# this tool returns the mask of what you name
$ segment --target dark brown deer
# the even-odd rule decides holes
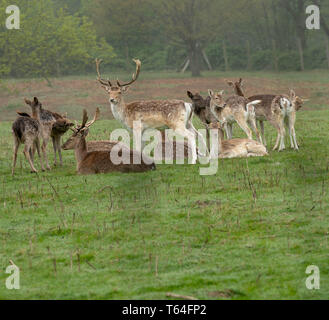
[[[129,164],[122,163],[117,165],[111,160],[111,152],[113,148],[118,145],[118,142],[102,141],[97,141],[87,144],[86,139],[89,132],[89,128],[95,123],[99,116],[99,109],[97,108],[93,121],[88,122],[87,110],[83,110],[83,119],[81,125],[72,129],[73,135],[63,144],[62,148],[65,150],[75,150],[75,155],[77,163],[77,172],[84,175],[91,174],[95,174],[115,172],[129,173],[136,172],[143,172],[153,170],[156,168],[154,163],[148,164],[143,161],[141,164],[134,164],[133,161],[135,151],[128,150],[130,158],[129,160]],[[120,152],[123,153],[126,147],[120,144]],[[94,150],[95,151],[88,151],[88,146]]]
[[[17,159],[17,155],[20,144],[25,144],[24,150],[23,152],[30,165],[32,174],[38,172],[34,165],[33,153],[32,149],[36,146],[36,147],[40,160],[42,171],[45,171],[42,158],[40,152],[40,139],[42,135],[42,126],[40,122],[40,111],[41,105],[36,97],[31,101],[25,99],[25,102],[31,106],[32,110],[32,117],[28,116],[19,116],[15,121],[12,126],[12,130],[14,139],[14,151],[12,171],[13,176],[15,172],[16,163]]]
[[[210,129],[217,129],[218,131],[219,125],[219,124],[217,120],[212,113],[210,109],[210,101],[211,99],[209,95],[205,100],[199,93],[197,93],[193,94],[192,92],[188,91],[187,92],[188,97],[192,100],[192,104],[194,112],[206,128],[207,136],[206,138],[208,151],[210,151]]]
[[[57,166],[57,152],[58,154],[61,166],[62,166],[61,141],[62,136],[75,124],[70,121],[66,116],[58,114],[58,113],[43,109],[42,104],[41,105],[40,115],[40,119],[42,126],[43,149],[47,149],[48,142],[51,137],[53,145],[54,153],[54,165]],[[28,113],[17,112],[18,114],[23,116],[30,117]],[[47,165],[47,168],[50,169],[49,165]]]

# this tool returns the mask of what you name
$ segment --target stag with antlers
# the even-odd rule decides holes
[[[86,109],[83,112],[83,119],[81,125],[71,129],[73,132],[72,136],[63,144],[62,148],[65,150],[69,150],[74,149],[77,163],[77,172],[84,175],[114,172],[130,173],[131,172],[143,172],[157,169],[152,161],[149,165],[143,161],[141,164],[126,164],[122,163],[117,165],[111,160],[111,151],[116,145],[123,155],[126,154],[130,157],[130,161],[134,156],[134,151],[124,150],[125,146],[121,145],[119,142],[101,141],[86,142],[86,138],[89,132],[89,128],[96,122],[99,117],[100,111],[98,107],[92,121],[88,122],[88,117]],[[89,150],[93,148],[93,151]]]
[[[134,102],[126,104],[124,100],[124,96],[128,91],[131,85],[138,80],[141,69],[141,64],[140,60],[133,60],[136,65],[136,72],[133,76],[131,81],[126,83],[120,83],[118,79],[114,85],[110,80],[105,80],[101,78],[99,67],[102,60],[96,59],[96,68],[98,76],[97,80],[109,95],[109,100],[113,116],[135,134],[143,134],[144,130],[151,129],[170,128],[176,133],[181,136],[188,139],[190,145],[192,150],[192,164],[196,164],[197,158],[196,137],[198,136],[206,151],[207,149],[206,144],[202,136],[194,127],[192,123],[193,111],[192,105],[181,100],[145,101]]]

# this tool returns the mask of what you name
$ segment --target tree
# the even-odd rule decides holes
[[[53,75],[58,75],[76,72],[82,73],[90,70],[93,66],[93,60],[97,56],[104,55],[110,57],[114,56],[113,49],[102,39],[98,40],[95,28],[90,20],[85,17],[73,16],[61,9],[57,11],[52,0],[20,0],[21,18],[21,30],[7,30],[3,28],[0,29],[0,45],[1,49],[0,64],[0,71],[4,74],[9,74],[14,77],[29,76],[39,76],[45,78],[49,82],[48,78]],[[2,0],[0,7],[7,2]]]
[[[326,52],[328,67],[329,69],[329,26],[327,23],[327,19],[325,18],[324,7],[321,2],[320,0],[314,0],[314,2],[321,10],[320,9],[321,15],[320,13],[321,20],[321,24],[323,32],[324,31],[326,39]],[[329,11],[329,10],[327,10],[327,14]]]
[[[161,1],[156,14],[162,23],[167,36],[171,41],[172,44],[183,47],[186,51],[189,58],[193,77],[201,76],[202,50],[211,40],[215,39],[218,23],[220,20],[220,11],[215,9],[218,7],[216,1],[208,0],[172,0],[168,1]]]
[[[307,44],[306,39],[305,16],[305,6],[306,0],[280,0],[281,5],[288,11],[293,19],[296,31],[297,39],[297,44],[300,57],[300,67],[303,72],[305,68],[304,61],[304,51]]]
[[[142,59],[140,55],[142,51],[147,51],[148,47],[154,47],[161,37],[161,26],[156,20],[153,13],[153,0],[127,0],[123,1],[113,0],[95,0],[90,8],[91,14],[99,35],[115,46],[116,50],[120,53],[119,58],[121,63],[130,71],[131,65],[131,59],[137,56]]]

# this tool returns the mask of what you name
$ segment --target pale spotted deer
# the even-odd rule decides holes
[[[296,113],[302,106],[304,102],[308,101],[297,96],[293,90],[290,90],[290,95],[279,95],[267,94],[255,95],[247,98],[243,90],[243,81],[241,78],[236,82],[227,81],[231,87],[233,87],[236,94],[248,99],[248,101],[259,100],[263,101],[259,105],[255,106],[256,119],[260,125],[262,138],[265,146],[266,146],[266,142],[264,125],[264,121],[268,121],[278,132],[277,139],[273,151],[279,148],[279,152],[285,149],[285,144],[284,142],[286,130],[285,132],[284,122],[289,130],[289,132],[292,148],[298,150],[298,144],[296,139],[295,128],[294,128],[296,117]]]
[[[32,150],[35,144],[39,157],[42,171],[46,170],[44,168],[42,157],[40,153],[40,139],[42,136],[42,126],[40,122],[40,111],[41,105],[36,97],[31,101],[25,99],[25,102],[31,105],[32,111],[32,117],[28,116],[19,116],[15,121],[12,126],[12,130],[14,139],[14,150],[12,170],[12,174],[14,176],[17,159],[17,155],[20,144],[25,144],[24,150],[23,152],[30,165],[32,173],[36,173],[38,172],[34,165],[33,152]]]
[[[136,164],[132,163],[136,151],[132,151],[118,142],[104,141],[95,141],[87,143],[86,138],[89,132],[89,128],[94,124],[99,117],[100,112],[98,108],[97,109],[93,121],[88,122],[88,117],[86,109],[83,112],[83,117],[82,124],[72,129],[73,133],[71,137],[63,144],[62,148],[65,150],[75,150],[75,155],[77,163],[77,172],[83,175],[116,172],[128,173],[135,172],[143,172],[157,169],[152,161],[150,165],[143,160],[141,164]],[[119,152],[127,154],[129,158],[127,163],[115,164],[111,158],[111,151],[116,145],[120,144]]]
[[[247,139],[236,139],[224,140],[224,133],[221,128],[219,131],[219,155],[218,157],[223,159],[228,158],[238,158],[261,157],[269,155],[265,146],[259,142],[253,140]]]
[[[195,129],[192,123],[193,111],[192,105],[181,100],[145,101],[134,102],[126,104],[124,100],[124,95],[128,92],[130,85],[134,83],[138,78],[141,70],[141,64],[140,60],[134,60],[136,67],[136,72],[133,76],[130,82],[122,84],[117,80],[116,85],[112,84],[110,80],[105,80],[101,78],[99,67],[102,60],[96,59],[96,68],[98,76],[97,80],[108,94],[112,113],[116,120],[120,121],[127,128],[132,131],[137,135],[142,135],[144,131],[152,128],[156,129],[165,128],[169,128],[182,137],[187,138],[192,150],[192,164],[196,164],[197,158],[196,136],[198,136],[207,151],[205,142],[202,135]]]
[[[227,134],[228,139],[232,139],[232,125],[236,122],[246,134],[251,141],[252,139],[252,133],[248,125],[248,122],[256,134],[258,141],[262,144],[262,140],[258,131],[256,127],[256,120],[255,115],[254,106],[260,103],[260,100],[253,101],[248,103],[246,99],[237,95],[229,97],[228,99],[224,99],[223,95],[224,91],[216,93],[209,89],[210,103],[210,109],[213,114],[220,124],[225,130]]]

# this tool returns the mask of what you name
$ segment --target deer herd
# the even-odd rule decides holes
[[[244,92],[242,78],[235,82],[227,81],[228,85],[234,89],[234,94],[224,98],[224,91],[216,92],[208,89],[208,95],[205,99],[198,93],[186,92],[192,103],[188,103],[182,100],[154,100],[125,103],[125,97],[131,85],[138,80],[141,69],[141,60],[135,60],[136,70],[130,82],[122,83],[118,80],[115,82],[101,78],[100,67],[101,60],[96,59],[97,81],[106,92],[113,116],[118,121],[135,136],[141,137],[146,130],[160,129],[163,147],[166,139],[162,129],[171,129],[175,134],[187,139],[188,144],[183,143],[185,157],[191,154],[191,163],[196,165],[198,157],[205,157],[209,159],[223,158],[259,157],[268,155],[267,146],[264,130],[264,121],[268,121],[277,131],[277,138],[273,150],[281,151],[285,149],[286,127],[289,133],[292,148],[298,151],[299,147],[296,138],[295,128],[296,114],[306,100],[298,97],[292,89],[288,95],[262,94],[247,97]],[[34,155],[37,150],[42,171],[50,170],[47,154],[47,145],[51,138],[54,150],[54,165],[57,165],[57,152],[62,166],[62,157],[61,150],[74,150],[78,174],[93,174],[115,172],[143,172],[156,169],[154,160],[141,155],[143,148],[143,139],[141,139],[141,150],[134,150],[119,141],[86,141],[90,127],[100,118],[100,111],[97,107],[93,120],[88,122],[87,110],[84,110],[81,125],[75,124],[68,119],[67,115],[63,115],[44,109],[38,98],[34,97],[32,101],[25,99],[25,103],[31,108],[31,114],[23,112],[18,112],[18,117],[14,122],[12,126],[14,141],[14,151],[12,172],[14,176],[19,146],[24,143],[24,153],[33,173],[37,172],[34,163]],[[195,114],[206,128],[206,142],[203,136],[193,125],[193,118]],[[245,133],[248,139],[233,139],[233,127],[236,122]],[[114,161],[111,155],[114,150],[127,157],[121,163]],[[71,136],[61,147],[61,138],[69,130],[73,131]],[[197,140],[205,152],[201,152],[197,147]],[[138,157],[143,160],[139,163],[132,161]],[[257,141],[253,140],[253,133],[255,134]],[[176,147],[179,142],[172,141]],[[211,131],[217,133],[211,137]],[[256,127],[259,122],[260,132]],[[218,148],[211,148],[215,143]]]

